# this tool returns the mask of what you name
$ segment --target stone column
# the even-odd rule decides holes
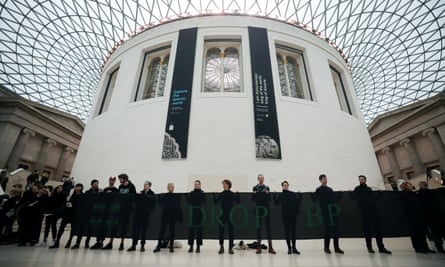
[[[430,128],[422,132],[423,135],[428,137],[430,140],[437,155],[441,170],[444,171],[445,169],[445,149],[444,145],[441,140],[441,139],[438,135],[435,128]]]
[[[411,139],[407,138],[400,142],[400,145],[405,147],[406,150],[410,159],[415,175],[418,175],[426,173],[426,169],[425,169],[421,160],[418,153],[414,143],[413,143]]]
[[[45,166],[47,160],[49,149],[57,144],[56,141],[53,140],[49,138],[45,138],[42,143],[37,160],[36,161],[34,164],[33,169],[38,171],[39,173],[40,174],[43,170]]]
[[[69,159],[70,154],[74,152],[74,151],[71,147],[67,146],[65,146],[59,159],[57,167],[55,173],[53,177],[57,180],[61,179],[62,176],[64,171],[65,171],[66,167],[67,160]]]
[[[389,147],[384,147],[386,148],[382,149],[382,153],[386,155],[386,156],[389,161],[391,170],[395,180],[397,180],[403,178],[401,174],[399,165],[395,156],[391,148]]]
[[[35,136],[35,132],[34,132],[27,128],[24,128],[22,131],[15,144],[12,152],[9,157],[6,165],[8,166],[10,171],[17,169],[20,160],[24,151],[25,147],[29,140],[30,136]]]

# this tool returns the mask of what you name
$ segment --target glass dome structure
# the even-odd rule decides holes
[[[348,1],[322,0],[170,0],[137,0],[65,1],[59,0],[43,1],[5,0],[0,6],[0,84],[27,98],[69,112],[86,121],[98,86],[102,67],[114,50],[138,33],[160,24],[193,16],[206,16],[214,14],[261,16],[293,24],[317,35],[338,50],[349,64],[361,110],[368,124],[378,115],[393,109],[436,94],[445,89],[445,1],[384,0]]]

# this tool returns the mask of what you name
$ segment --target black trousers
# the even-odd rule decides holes
[[[415,250],[425,250],[429,249],[426,238],[427,232],[427,226],[423,220],[424,219],[417,216],[410,214],[410,215],[407,219],[408,228],[410,235],[412,245]]]
[[[288,248],[291,248],[291,246],[295,248],[296,240],[296,215],[293,215],[291,214],[287,216],[283,216],[282,219],[284,227],[285,233],[285,238]]]
[[[203,236],[203,228],[202,224],[203,216],[201,211],[193,211],[192,216],[192,226],[189,227],[188,232],[188,245],[192,246],[194,242],[194,241],[196,237],[196,242],[198,246],[200,246],[204,243],[202,242]]]
[[[19,243],[34,242],[34,243],[38,242],[40,234],[42,223],[43,217],[38,209],[33,207],[23,207],[21,211],[20,211],[18,223],[19,223]]]
[[[74,226],[71,219],[63,218],[58,231],[56,241],[57,245],[59,243],[62,236],[64,232],[67,225],[70,224],[71,224],[71,228],[69,238],[67,244],[70,244],[74,235],[75,229],[75,224]]]
[[[362,219],[364,234],[367,248],[372,248],[372,237],[374,236],[376,240],[377,245],[379,249],[383,249],[384,247],[381,231],[380,220],[379,214],[376,208],[377,207],[369,207],[367,208],[360,208],[361,215]]]
[[[230,215],[229,217],[230,211],[223,211],[223,213],[221,217],[220,218],[222,225],[220,223],[219,228],[219,242],[220,246],[223,246],[224,242],[224,236],[225,228],[229,229],[228,230],[229,248],[233,248],[234,242],[234,227],[231,221],[230,220]]]
[[[324,246],[325,248],[329,248],[330,244],[330,240],[332,237],[334,245],[334,248],[337,249],[339,248],[339,237],[338,224],[338,220],[336,216],[332,216],[332,221],[330,218],[329,213],[327,209],[322,208],[321,212],[323,220],[324,230]]]
[[[141,241],[141,245],[144,246],[146,242],[146,236],[147,228],[149,220],[150,215],[146,213],[145,216],[135,216],[133,224],[133,231],[132,236],[133,242],[133,246],[136,246],[139,239],[139,237]]]
[[[266,216],[259,216],[259,221],[256,223],[258,223],[256,226],[257,236],[257,240],[259,244],[261,244],[262,236],[262,230],[263,220],[266,227],[266,232],[268,241],[271,242],[272,240],[271,228],[270,221],[270,211],[268,206],[257,206],[256,209],[256,211],[265,209],[267,213]],[[258,207],[262,207],[263,208],[258,208]]]
[[[53,240],[56,240],[57,236],[57,222],[59,218],[59,217],[53,214],[52,214],[45,217],[44,239],[46,242],[49,235],[49,231],[51,230],[51,232]]]
[[[167,230],[167,226],[169,230],[169,235],[170,247],[173,247],[173,245],[175,237],[175,232],[176,216],[162,216],[160,230],[158,238],[158,247],[160,247],[163,239],[164,239],[165,231]]]

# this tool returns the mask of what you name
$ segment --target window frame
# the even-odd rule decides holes
[[[343,72],[338,69],[337,67],[332,64],[329,64],[329,67],[332,81],[337,97],[338,103],[340,107],[341,111],[342,111],[352,116],[354,115],[350,100],[350,97],[348,93],[345,85]],[[335,73],[340,83],[339,85],[341,86],[341,90],[339,93],[339,90],[335,85],[334,77],[333,77],[332,73]],[[343,103],[344,100],[344,105]]]
[[[172,44],[166,44],[155,48],[144,51],[143,56],[142,64],[139,72],[139,76],[134,95],[132,102],[146,101],[149,100],[161,99],[165,97],[168,83],[170,66],[172,65]],[[151,64],[153,60],[161,55],[168,56],[168,65],[165,78],[163,96],[157,96],[150,98],[142,98],[145,91],[143,87],[145,87],[148,74],[148,68],[147,64]],[[168,53],[163,53],[161,52],[168,49]],[[151,59],[148,58],[150,55]]]
[[[305,101],[315,102],[309,77],[308,70],[305,58],[305,54],[303,50],[285,45],[279,42],[275,41],[274,46],[274,54],[275,58],[278,77],[279,92],[281,97],[288,99],[297,99]],[[302,83],[304,98],[297,97],[293,97],[290,93],[291,90],[288,86],[289,96],[282,95],[281,80],[278,63],[279,64],[277,56],[279,53],[282,57],[284,52],[278,53],[284,50],[286,57],[291,56],[295,58],[298,64],[299,60],[296,58],[296,54],[301,60],[301,64],[303,69],[300,72]],[[289,81],[289,76],[287,75],[285,80]],[[289,87],[289,82],[287,82],[287,83]]]
[[[207,95],[241,95],[245,94],[245,91],[243,79],[244,68],[243,63],[242,37],[243,36],[224,38],[224,36],[211,38],[209,37],[203,39],[202,62],[202,74],[201,83],[200,94]],[[235,48],[238,52],[239,83],[240,91],[224,91],[224,78],[220,84],[220,90],[212,92],[213,91],[205,91],[207,67],[207,55],[208,51],[213,48],[217,48],[221,51],[224,51],[230,48]]]
[[[118,63],[118,65],[112,68],[107,74],[106,85],[102,91],[101,97],[100,104],[98,108],[96,116],[100,116],[107,112],[109,108],[111,101],[112,94],[116,86],[118,74],[119,74],[120,66]],[[114,82],[113,89],[112,87],[110,92],[110,85],[114,77]],[[105,106],[106,103],[106,108]]]

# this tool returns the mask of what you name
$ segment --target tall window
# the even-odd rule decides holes
[[[137,91],[135,97],[135,101],[139,100],[150,99],[158,97],[163,97],[165,89],[167,73],[168,69],[170,52],[170,47],[163,47],[158,49],[150,51],[146,53],[144,58],[143,65]]]
[[[352,116],[352,112],[347,93],[342,77],[341,72],[332,66],[330,66],[332,78],[334,83],[334,85],[337,95],[341,110],[348,113]]]
[[[240,40],[207,40],[205,46],[205,68],[203,92],[241,92],[240,61]]]
[[[107,111],[110,103],[112,94],[115,86],[116,80],[118,74],[119,68],[117,68],[108,74],[108,76],[106,85],[98,113],[98,116]]]
[[[282,96],[290,97],[295,98],[308,99],[312,100],[312,96],[308,82],[306,69],[305,67],[303,53],[300,51],[295,49],[280,45],[276,45],[277,49],[276,50],[279,75],[281,92]]]

